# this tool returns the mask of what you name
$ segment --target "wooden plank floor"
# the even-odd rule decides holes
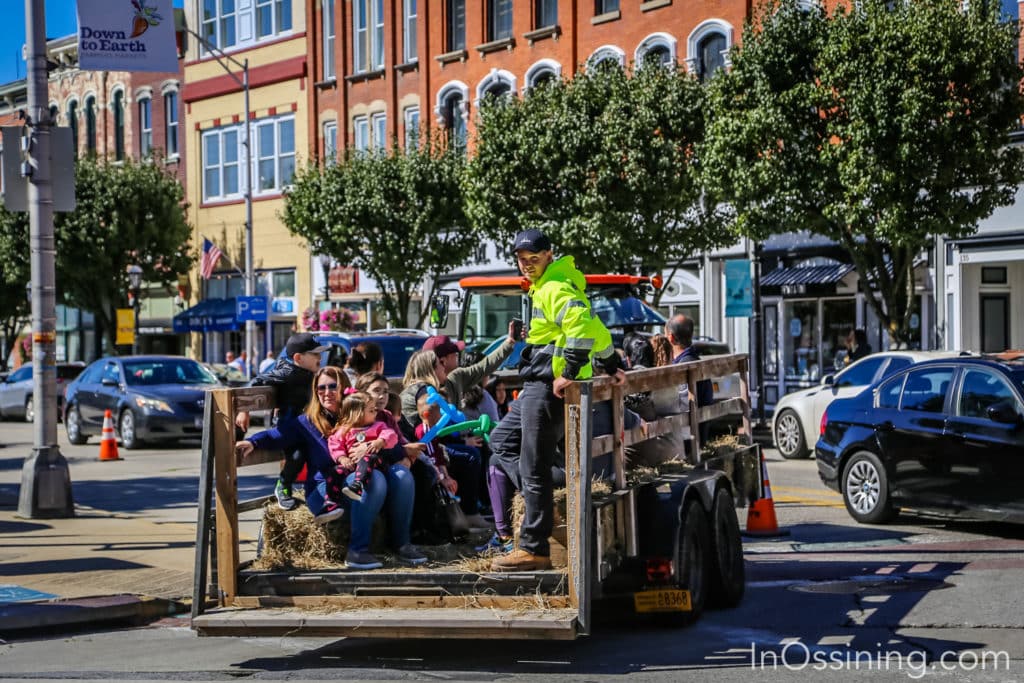
[[[576,610],[568,608],[534,610],[483,608],[451,608],[409,609],[397,608],[336,611],[283,608],[235,609],[211,611],[194,619],[193,626],[201,636],[277,636],[399,638],[536,639],[556,639],[567,640],[576,638]]]

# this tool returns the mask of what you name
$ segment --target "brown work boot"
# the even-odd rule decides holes
[[[550,569],[552,566],[550,556],[535,555],[523,549],[515,549],[510,554],[496,558],[492,561],[491,570],[496,572],[525,571],[532,571]]]

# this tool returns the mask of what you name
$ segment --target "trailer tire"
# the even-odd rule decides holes
[[[698,499],[692,499],[684,504],[680,526],[675,561],[677,587],[690,591],[691,611],[660,615],[660,622],[667,626],[680,627],[689,625],[697,621],[701,615],[707,601],[709,585],[709,565],[712,561],[712,552],[709,522],[705,511]]]
[[[740,603],[745,592],[745,568],[741,536],[733,497],[727,488],[721,488],[716,492],[712,508],[711,528],[713,551],[713,564],[710,574],[709,604],[716,607],[735,607]]]

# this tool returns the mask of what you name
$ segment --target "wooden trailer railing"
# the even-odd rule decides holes
[[[624,385],[615,386],[608,377],[576,383],[567,388],[565,442],[567,493],[567,571],[462,575],[449,569],[416,570],[416,581],[388,581],[399,573],[327,571],[289,573],[290,594],[251,594],[263,585],[239,556],[239,514],[261,508],[272,496],[238,500],[237,468],[281,460],[280,452],[257,451],[240,460],[234,452],[234,420],[236,412],[273,409],[273,392],[268,388],[217,389],[207,393],[196,546],[193,624],[201,633],[211,635],[389,635],[447,637],[573,638],[591,631],[590,608],[601,558],[595,547],[602,542],[591,489],[594,457],[611,454],[614,474],[613,493],[601,499],[600,506],[615,505],[616,525],[622,528],[626,556],[637,554],[635,490],[627,482],[625,449],[671,431],[689,441],[691,464],[701,468],[700,424],[728,415],[738,416],[740,437],[750,444],[750,414],[746,355],[736,354],[676,365],[630,372]],[[625,395],[688,385],[690,409],[627,431],[623,425]],[[739,374],[740,396],[697,408],[694,394],[698,381]],[[593,438],[592,415],[594,403],[611,401],[612,434]],[[544,614],[522,610],[522,595],[542,593],[546,600]],[[357,615],[345,621],[319,610],[298,615],[295,609],[315,605]],[[266,610],[284,606],[293,610],[275,621]],[[488,607],[473,617],[463,614],[468,607]],[[442,610],[426,622],[424,608]],[[209,612],[204,597],[209,594],[217,609]],[[488,587],[485,596],[470,592],[482,584]],[[419,626],[409,624],[412,613],[419,612]],[[246,587],[239,586],[244,571]]]

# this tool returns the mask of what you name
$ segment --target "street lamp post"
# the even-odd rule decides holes
[[[138,355],[139,351],[139,328],[140,300],[143,270],[138,264],[133,264],[127,267],[127,272],[129,280],[129,285],[132,297],[133,311],[133,338],[132,351],[133,355]]]
[[[329,276],[332,263],[333,260],[331,256],[325,254],[319,255],[319,261],[323,271],[324,279],[324,298],[325,302],[330,302],[330,291]]]
[[[225,52],[185,25],[183,30],[198,41],[207,51],[211,53],[218,63],[243,91],[244,99],[244,128],[243,145],[245,153],[245,188],[244,192],[245,212],[246,257],[245,262],[245,293],[249,298],[255,294],[254,256],[253,251],[253,228],[252,179],[253,171],[251,145],[251,114],[248,58],[240,61]],[[245,348],[247,355],[253,354],[255,321],[249,319],[245,324]],[[229,66],[228,61],[242,71],[241,79]],[[245,363],[244,372],[247,380],[250,376],[250,363]]]

